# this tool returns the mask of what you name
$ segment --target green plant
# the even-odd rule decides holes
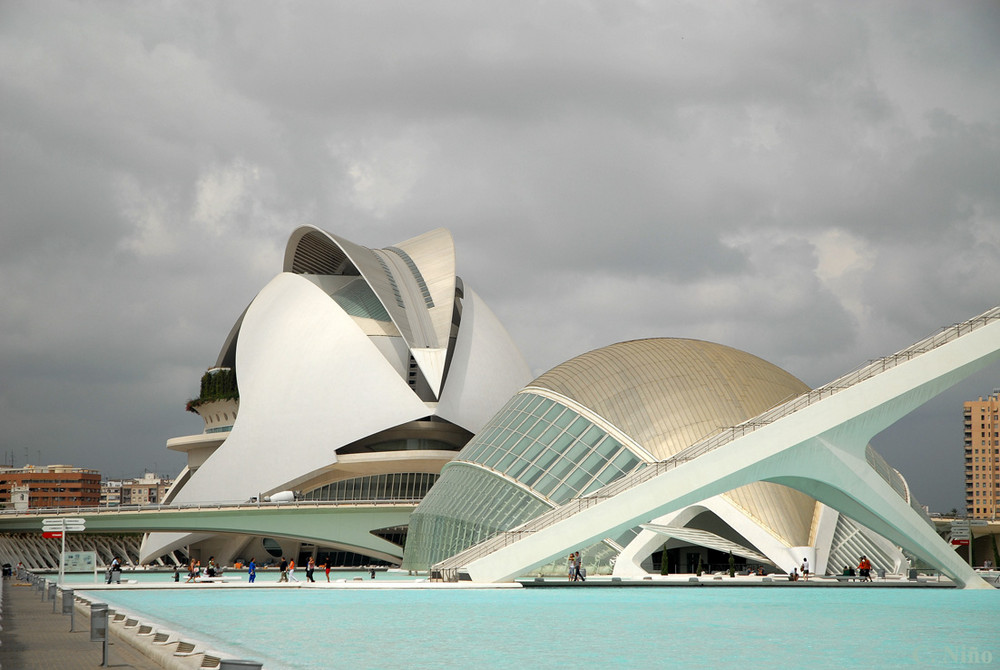
[[[702,561],[700,556],[699,556],[696,573],[698,577],[701,577],[703,572],[703,566]]]
[[[197,407],[207,402],[222,400],[232,400],[240,398],[235,370],[228,368],[216,368],[208,371],[202,376],[200,384],[200,393],[197,398],[189,399],[186,403],[185,410],[191,412],[196,412]]]
[[[661,569],[660,572],[661,575],[669,575],[668,560],[667,547],[665,542],[662,549]]]
[[[735,576],[735,563],[734,556],[730,550],[728,559],[729,567],[729,576],[734,579]]]
[[[997,536],[993,534],[993,565],[994,569],[1000,569],[1000,548],[997,543]]]

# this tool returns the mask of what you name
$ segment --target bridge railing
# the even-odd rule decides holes
[[[6,509],[0,510],[0,519],[4,516],[46,516],[71,514],[76,515],[110,515],[126,513],[185,511],[198,510],[238,510],[242,509],[314,507],[416,506],[422,498],[413,498],[376,498],[360,500],[347,500],[329,501],[307,500],[272,502],[207,502],[175,504],[122,505],[118,506],[89,506],[42,508],[30,508],[26,510],[18,510]]]
[[[950,326],[894,354],[871,361],[825,385],[784,402],[736,426],[725,428],[719,433],[699,441],[668,459],[648,464],[590,494],[571,500],[511,530],[502,531],[479,543],[435,564],[431,569],[439,570],[445,579],[457,579],[458,568],[484,557],[529,535],[570,517],[604,500],[636,486],[680,465],[703,455],[788,415],[893,368],[983,327],[1000,318],[1000,305],[980,315],[961,323]]]

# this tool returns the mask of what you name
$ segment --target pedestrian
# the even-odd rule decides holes
[[[801,567],[801,571],[802,577],[804,581],[808,581],[809,577],[809,564],[808,560],[805,556],[802,561]]]
[[[370,567],[370,577],[373,581],[375,578],[375,570],[373,566],[371,569]]]
[[[253,584],[255,581],[256,573],[256,569],[255,558],[251,556],[248,566],[248,583]]]
[[[871,565],[866,556],[862,555],[859,559],[858,574],[860,581],[865,582],[870,581],[870,569]]]
[[[308,582],[315,582],[313,576],[315,568],[315,563],[314,558],[310,555],[307,565],[306,574]]]
[[[178,567],[175,564],[173,576],[173,581],[176,583],[180,582],[179,581],[179,576],[180,576]]]
[[[577,581],[578,579],[585,582],[586,580],[581,570],[582,558],[580,552],[576,552],[573,566],[574,570],[573,581]]]
[[[119,557],[115,556],[111,564],[111,580],[120,585],[121,579],[121,562]]]
[[[278,582],[288,582],[288,563],[284,557],[282,557],[279,566],[280,574]]]
[[[195,575],[195,560],[190,560],[188,567],[188,577],[185,583],[190,583],[194,581]]]
[[[568,581],[573,581],[574,574],[575,560],[575,552],[570,552],[568,559],[568,573]]]
[[[328,555],[325,561],[325,573],[327,582],[330,582],[331,559]]]
[[[293,581],[298,582],[299,580],[294,577],[295,563],[294,559],[290,559],[288,565],[288,581]]]

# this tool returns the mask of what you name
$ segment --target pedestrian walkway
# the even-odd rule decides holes
[[[75,632],[70,633],[70,616],[53,612],[52,600],[42,601],[40,592],[33,589],[28,582],[21,582],[12,577],[3,578],[3,605],[0,638],[0,669],[5,670],[89,670],[101,667],[102,657],[102,643],[89,641],[89,619],[76,612],[74,622]],[[136,649],[112,636],[109,655],[109,667],[121,669],[150,670],[162,670],[161,666],[139,653]]]

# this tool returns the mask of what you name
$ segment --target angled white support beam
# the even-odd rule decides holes
[[[873,436],[962,379],[1000,360],[1000,320],[993,319],[975,330],[834,393],[585,509],[533,532],[512,536],[506,546],[462,566],[473,581],[496,582],[519,576],[566,553],[668,513],[755,481],[774,481],[802,491],[857,520],[925,559],[965,588],[991,588],[965,564],[910,505],[866,462],[865,447]]]

